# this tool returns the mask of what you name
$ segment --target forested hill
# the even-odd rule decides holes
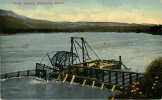
[[[161,25],[149,24],[136,24],[132,23],[132,24],[127,23],[109,22],[54,22],[45,20],[41,20],[33,19],[20,15],[17,14],[11,11],[1,10],[0,8],[0,33],[9,33],[7,34],[17,33],[41,32],[136,32],[138,33],[143,32],[153,34],[158,34],[162,35],[162,27]]]

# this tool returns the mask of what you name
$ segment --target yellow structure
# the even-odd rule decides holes
[[[104,88],[104,84],[103,82],[100,89],[103,89]]]
[[[94,80],[92,83],[92,88],[94,88],[95,82]]]
[[[84,86],[86,82],[85,78],[82,84],[82,86]]]
[[[113,92],[114,91],[116,86],[114,84],[111,90]]]
[[[114,100],[114,96],[110,99],[113,100]]]
[[[66,74],[64,78],[63,82],[65,82],[68,76],[68,74]]]
[[[71,81],[70,80],[70,85],[73,84],[75,77],[75,75],[73,75]]]

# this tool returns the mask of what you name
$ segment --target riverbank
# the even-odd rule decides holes
[[[144,26],[140,25],[142,26],[91,26],[81,27],[63,28],[65,27],[59,28],[32,28],[34,29],[26,28],[3,28],[1,29],[1,33],[6,34],[14,34],[18,33],[16,34],[23,33],[39,33],[43,32],[46,33],[67,32],[65,33],[74,32],[116,32],[121,33],[130,32],[141,33],[145,33],[155,35],[162,35],[162,27],[161,25],[149,26]]]

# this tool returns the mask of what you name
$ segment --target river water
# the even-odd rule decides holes
[[[35,63],[40,61],[45,54],[52,51],[56,51],[65,50],[70,51],[70,37],[75,36],[84,37],[85,39],[98,55],[102,59],[118,59],[119,56],[122,56],[122,60],[125,65],[133,71],[140,72],[144,72],[148,64],[154,59],[158,57],[162,56],[162,36],[146,34],[142,33],[128,33],[100,32],[79,32],[75,33],[41,33],[33,34],[35,33],[16,35],[0,35],[0,61],[1,73],[25,70],[30,69],[35,69]],[[81,98],[81,97],[90,99],[91,98],[103,98],[101,99],[107,98],[107,94],[108,90],[101,91],[98,89],[85,88],[81,88],[80,85],[75,85],[77,86],[72,87],[68,85],[64,85],[56,84],[56,82],[51,83],[47,83],[40,88],[39,84],[33,87],[35,88],[32,90],[30,84],[26,84],[31,81],[35,81],[35,79],[28,79],[26,83],[23,83],[24,78],[20,78],[16,79],[11,79],[0,82],[2,83],[2,96],[6,97],[10,94],[13,95],[20,92],[21,89],[20,86],[26,87],[30,87],[28,92],[34,93],[33,97],[35,96],[44,95],[51,98],[53,97],[60,98],[64,98],[74,92],[77,94],[72,98]],[[18,79],[21,83],[17,86],[13,85],[9,86],[15,88],[15,89],[9,88],[7,84],[17,82]],[[44,88],[46,92],[38,93],[38,91],[44,91]],[[84,91],[88,95],[84,97]],[[52,86],[55,90],[50,90]],[[14,91],[17,88],[17,92]],[[52,91],[49,93],[46,91]],[[52,92],[54,96],[50,94]],[[22,98],[23,94],[22,92],[21,96]]]

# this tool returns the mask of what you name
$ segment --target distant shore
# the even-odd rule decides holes
[[[86,21],[76,22],[56,22],[45,20],[41,20],[29,18],[21,15],[19,15],[11,11],[3,10],[0,9],[0,23],[1,21],[0,28],[0,33],[8,34],[25,33],[37,33],[42,32],[46,33],[55,32],[128,32],[143,33],[147,33],[155,35],[162,35],[162,25],[154,24],[143,24],[131,23],[113,22],[90,22]]]
[[[162,25],[158,25],[154,26],[95,26],[83,27],[67,28],[40,28],[36,29],[22,28],[2,28],[1,27],[0,34],[12,34],[27,33],[38,33],[42,32],[46,33],[65,32],[120,32],[118,33],[127,32],[143,33],[146,33],[156,35],[162,35]]]

